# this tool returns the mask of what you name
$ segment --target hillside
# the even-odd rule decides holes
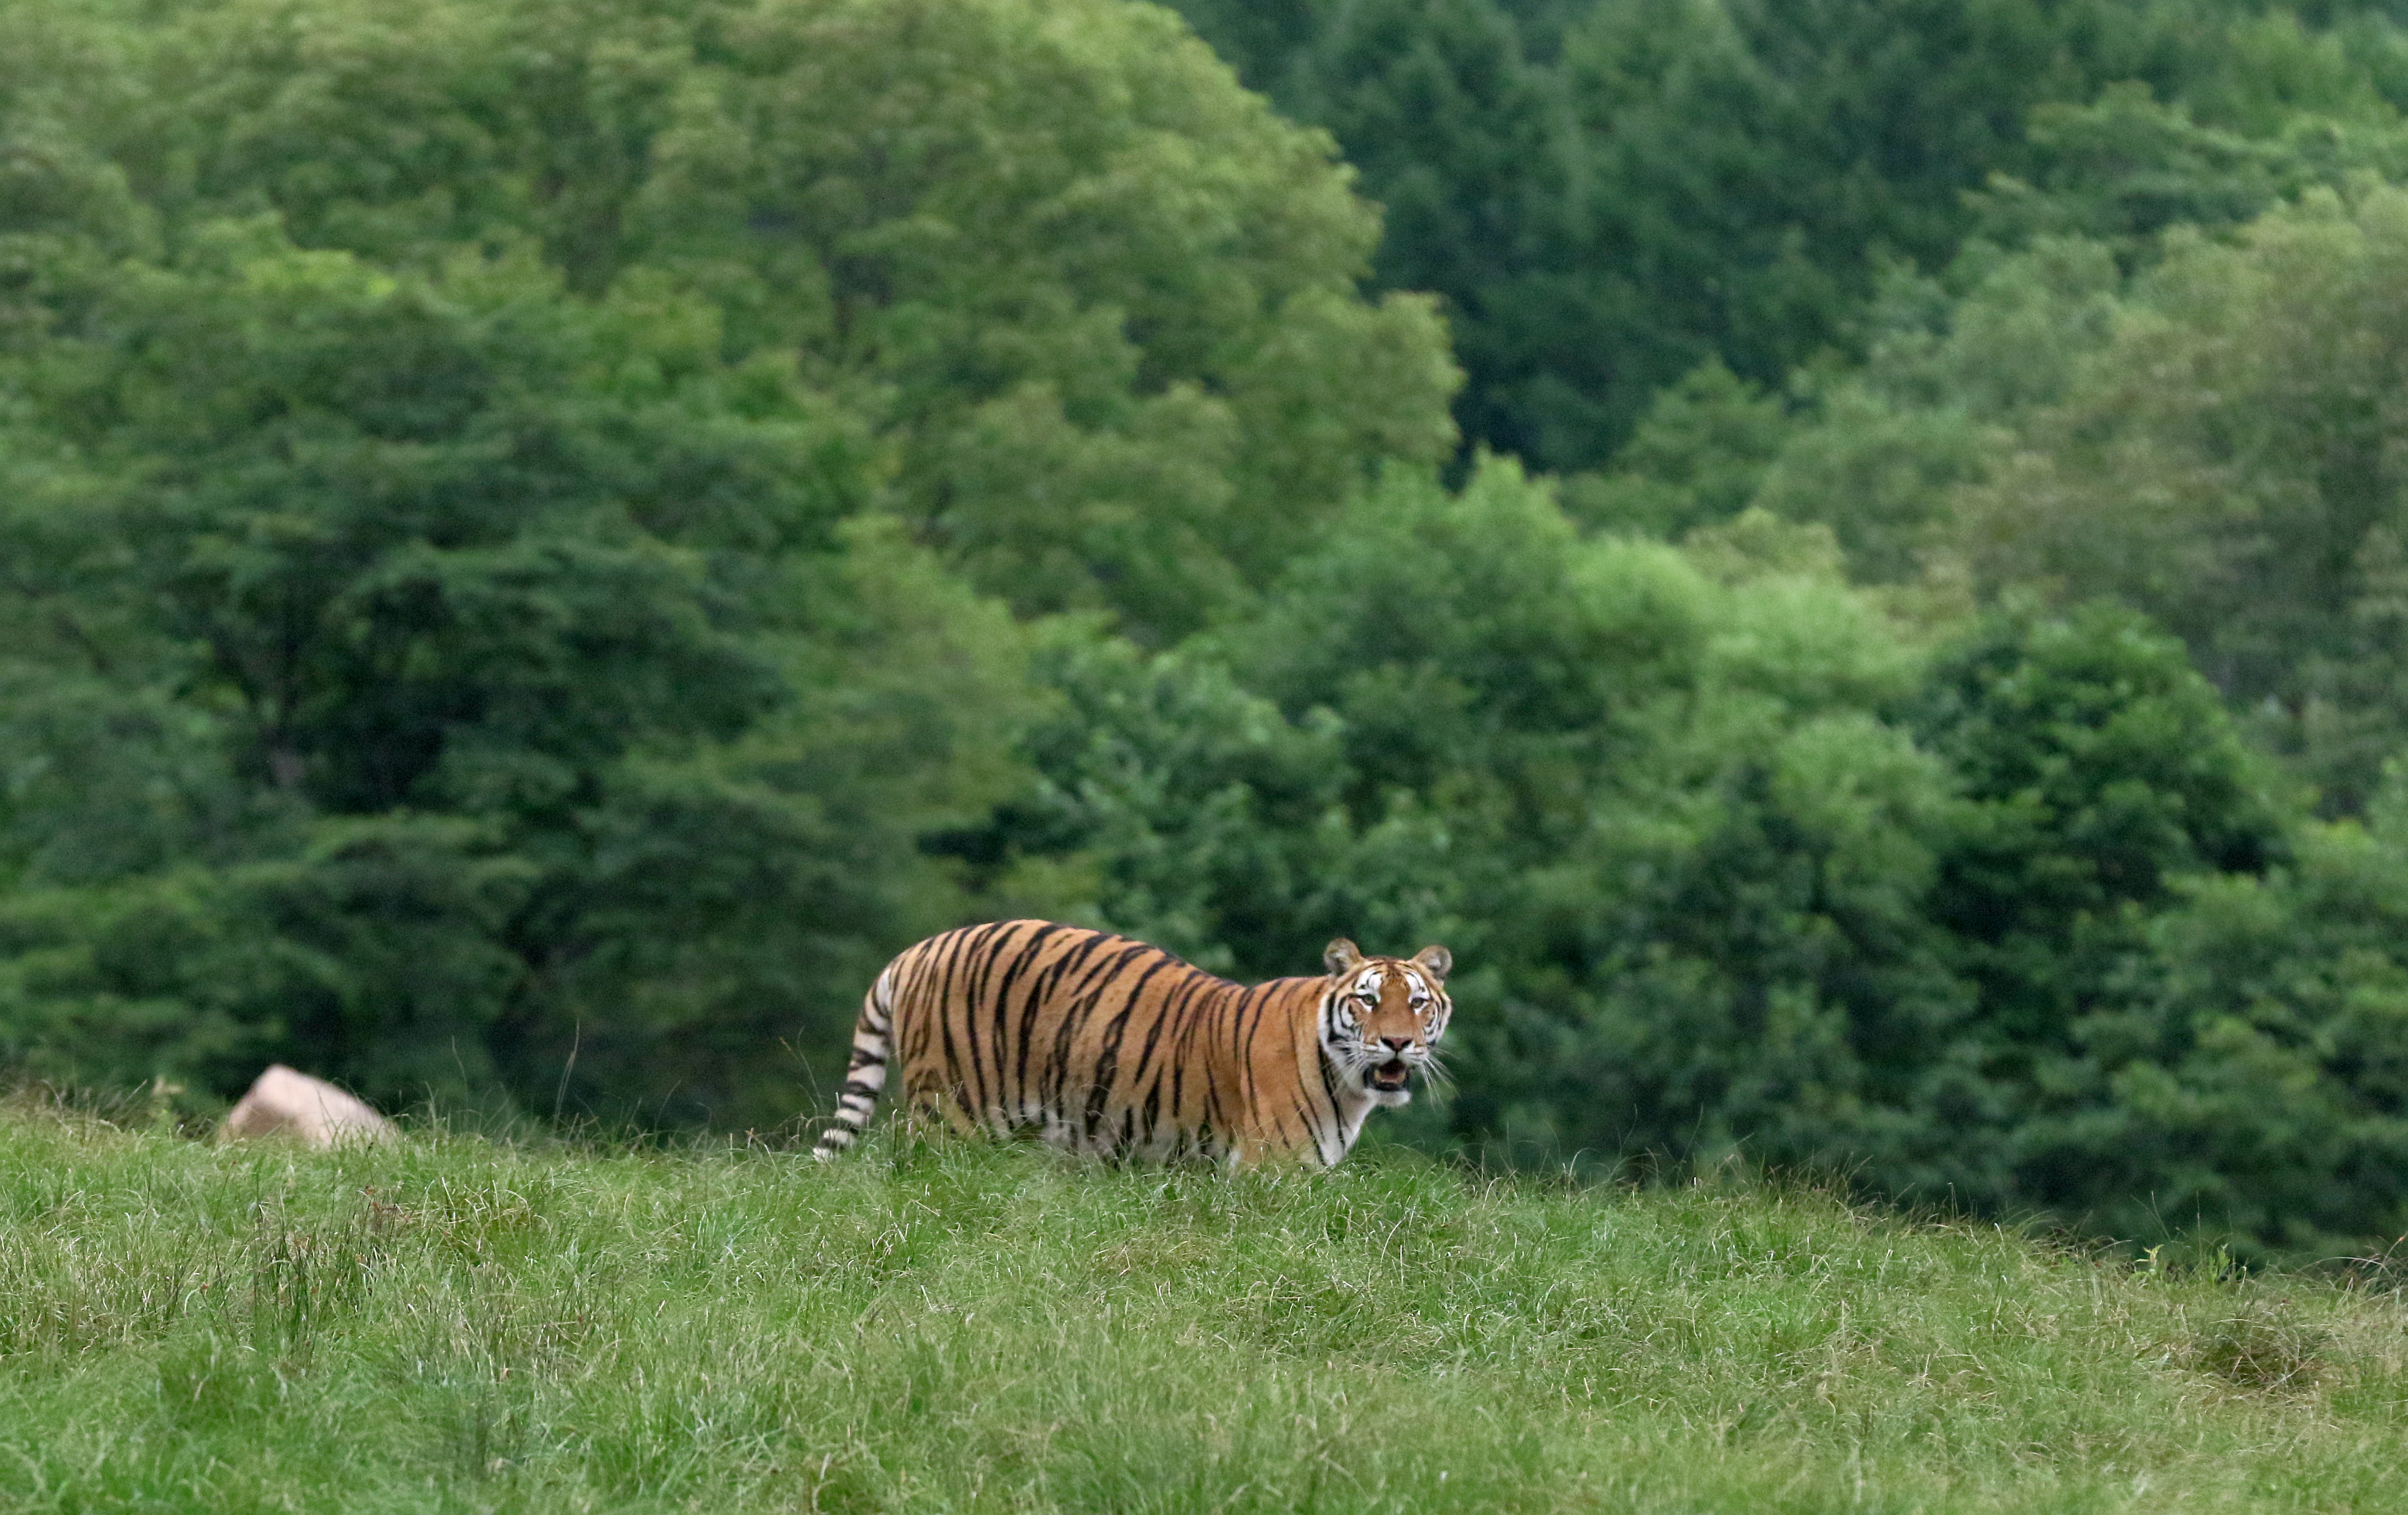
[[[2408,1505],[2398,1477],[2408,1383],[2408,1310],[2389,1293],[2296,1279],[2238,1282],[2071,1254],[1993,1227],[1914,1223],[1757,1185],[1637,1192],[1481,1179],[1391,1151],[1319,1179],[1101,1170],[1027,1151],[873,1147],[835,1169],[760,1147],[585,1152],[423,1135],[383,1151],[226,1150],[38,1111],[0,1118],[0,1500],[14,1509],[1072,1509],[1111,1510],[2390,1508]]]

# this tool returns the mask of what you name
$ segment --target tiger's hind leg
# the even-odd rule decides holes
[[[869,1122],[886,1081],[893,1050],[893,965],[877,978],[865,1000],[853,1040],[853,1050],[834,1117],[814,1148],[813,1156],[820,1161],[830,1161],[852,1147]]]

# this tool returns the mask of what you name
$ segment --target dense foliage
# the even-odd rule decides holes
[[[1555,470],[1604,465],[1660,389],[1709,361],[1764,385],[1828,349],[1859,355],[1884,268],[1944,269],[1966,237],[2072,231],[2129,243],[2173,223],[2224,224],[2352,167],[2408,168],[2398,109],[2408,105],[2408,40],[2371,7],[2324,6],[2307,16],[2232,0],[1178,0],[1183,14],[1283,108],[1332,131],[1390,217],[1377,268],[1383,284],[1442,294],[1469,379],[1457,411],[1468,436]]]
[[[814,1109],[877,964],[929,929],[1010,912],[1109,923],[1248,977],[1307,970],[1333,934],[1393,950],[1443,939],[1462,965],[1452,1095],[1383,1122],[1391,1136],[1505,1161],[1753,1160],[1843,1171],[1880,1193],[2051,1217],[2131,1239],[2200,1227],[2260,1252],[2362,1248],[2408,1225],[2408,678],[2399,440],[2408,237],[2408,33],[2370,7],[1589,0],[1188,7],[1193,22],[1132,0],[0,0],[0,1055],[18,1077],[157,1091],[203,1110],[282,1057],[384,1100],[673,1126],[773,1127]]]

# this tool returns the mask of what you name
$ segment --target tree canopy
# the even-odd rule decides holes
[[[395,1105],[650,1130],[776,1130],[821,1109],[863,989],[892,951],[961,921],[1034,913],[1116,927],[1248,978],[1310,971],[1328,937],[1456,953],[1454,1086],[1380,1128],[1439,1153],[1673,1171],[1733,1156],[2145,1243],[2191,1233],[2252,1258],[2355,1248],[2403,1231],[2408,848],[2397,447],[2408,30],[2381,7],[1892,0],[1387,0],[1157,8],[1133,0],[0,0],[0,1061],[11,1078],[126,1090],[197,1117],[279,1057]]]
[[[1287,111],[1333,132],[1390,221],[1376,264],[1382,283],[1441,295],[1469,379],[1456,409],[1467,439],[1566,472],[1606,465],[1661,389],[1708,362],[1766,386],[1828,350],[1861,359],[1885,269],[1945,270],[1968,237],[2071,232],[2137,242],[2173,223],[2227,224],[2349,167],[2407,167],[2397,112],[2408,100],[2401,35],[2376,7],[2331,6],[2309,14],[2219,0],[1301,0],[1267,7],[1249,0],[1179,0],[1197,28]]]

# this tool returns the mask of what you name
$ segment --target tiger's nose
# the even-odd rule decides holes
[[[1381,1040],[1393,1051],[1400,1053],[1409,1049],[1412,1044],[1412,1038],[1407,1037],[1382,1036]]]

